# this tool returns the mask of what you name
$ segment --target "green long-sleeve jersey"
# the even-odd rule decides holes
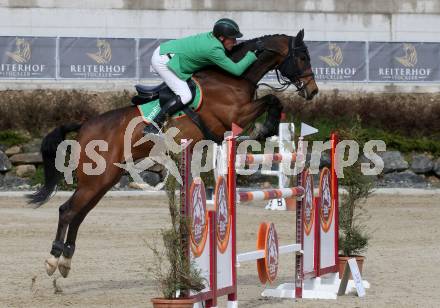
[[[193,73],[208,65],[216,65],[228,72],[236,76],[240,76],[257,58],[255,54],[250,51],[238,62],[234,62],[225,54],[225,50],[223,45],[211,32],[207,32],[175,40],[166,41],[160,45],[160,54],[175,54],[167,65],[177,76],[183,80],[189,79]]]

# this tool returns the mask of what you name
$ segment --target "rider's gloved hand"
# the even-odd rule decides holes
[[[263,41],[259,40],[258,39],[256,43],[256,47],[254,51],[254,52],[257,57],[264,51],[264,45]]]

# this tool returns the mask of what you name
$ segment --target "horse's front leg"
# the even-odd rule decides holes
[[[280,123],[281,115],[283,107],[279,99],[273,94],[268,95],[264,96],[254,102],[262,103],[267,106],[267,117],[264,124],[260,125],[254,129],[254,131],[250,134],[251,138],[258,140],[264,140],[268,137],[278,134],[278,128]]]

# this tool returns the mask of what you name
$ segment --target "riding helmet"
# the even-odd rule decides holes
[[[239,38],[243,36],[244,35],[240,32],[238,24],[234,21],[230,19],[226,18],[222,18],[217,21],[214,26],[213,31],[214,36],[218,38],[219,36],[223,36],[229,38]]]

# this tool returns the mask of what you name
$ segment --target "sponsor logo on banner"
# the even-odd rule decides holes
[[[321,62],[315,67],[312,68],[315,74],[315,78],[325,80],[344,80],[351,79],[355,76],[357,72],[357,68],[344,64],[344,57],[342,49],[337,43],[328,42],[328,53],[325,55],[320,55],[319,58]],[[326,64],[326,66],[322,66],[322,62]]]
[[[267,239],[266,247],[267,251],[266,250],[267,274],[268,282],[272,282],[276,279],[279,262],[279,255],[278,240],[276,231],[273,223],[271,223],[269,229]]]
[[[331,197],[330,176],[330,172],[328,168],[324,168],[321,173],[320,181],[319,185],[320,207],[320,215],[322,228],[324,232],[328,232],[330,228],[332,223],[334,207],[334,203]]]
[[[370,71],[370,80],[375,81],[383,81],[387,82],[398,81],[408,82],[429,81],[439,80],[440,76],[439,68],[438,55],[440,51],[440,45],[435,43],[397,43],[371,42],[369,45]]]
[[[361,81],[366,80],[366,65],[365,50],[366,46],[365,42],[327,42],[311,41],[313,42],[306,42],[311,56],[312,68],[315,75],[315,79],[319,80],[350,81]]]
[[[126,71],[127,68],[126,65],[112,65],[110,62],[112,58],[112,50],[110,42],[106,40],[101,39],[97,39],[96,46],[98,50],[95,52],[88,52],[86,53],[89,58],[93,60],[97,64],[74,64],[70,65],[70,70],[73,75],[80,76],[86,78],[105,78],[122,76]]]
[[[330,54],[326,56],[319,56],[320,59],[326,63],[331,67],[337,67],[342,64],[343,60],[343,56],[341,48],[335,43],[329,43],[329,50]]]
[[[207,221],[206,199],[206,195],[205,188],[203,181],[199,178],[195,178],[192,183],[190,189],[190,206],[191,228],[191,248],[193,253],[196,257],[200,256],[203,252],[207,237],[208,226]]]
[[[313,183],[312,176],[308,174],[310,173],[307,171],[304,172],[305,188],[305,193],[303,206],[304,206],[303,216],[304,220],[304,231],[306,235],[310,235],[310,233],[314,224],[315,216],[315,211],[313,199]]]
[[[25,63],[30,61],[31,57],[31,46],[30,42],[22,38],[17,38],[15,44],[16,46],[15,51],[11,52],[6,52],[6,55],[14,60],[15,62],[20,63]]]
[[[395,60],[399,62],[401,64],[406,67],[414,67],[417,63],[417,52],[415,47],[411,44],[405,43],[403,46],[404,56],[399,57],[395,57]]]
[[[111,38],[107,39],[97,38],[60,38],[60,76],[63,78],[79,78],[92,79],[115,78],[136,78],[136,59],[135,52],[136,44],[134,39],[115,39]]]
[[[112,52],[110,43],[107,41],[102,39],[98,39],[97,41],[97,45],[98,51],[94,53],[87,53],[88,56],[96,62],[100,64],[108,64],[111,60],[112,56]]]
[[[49,77],[48,64],[39,62],[45,60],[38,57],[32,63],[32,39],[20,38],[15,38],[11,45],[9,42],[10,47],[4,52],[3,60],[0,66],[0,77],[7,78],[28,78]],[[10,40],[10,38],[3,38],[5,39]]]
[[[217,242],[220,253],[224,253],[228,247],[230,231],[231,224],[230,213],[228,204],[227,189],[226,181],[223,176],[220,176],[217,182],[215,192],[215,204],[216,208],[217,234]]]
[[[403,43],[401,50],[401,56],[395,56],[394,59],[397,64],[398,62],[398,67],[379,67],[379,75],[386,79],[400,80],[405,81],[414,81],[428,77],[429,77],[432,71],[430,67],[416,67],[418,60],[417,52],[416,48],[413,44],[407,43]]]

